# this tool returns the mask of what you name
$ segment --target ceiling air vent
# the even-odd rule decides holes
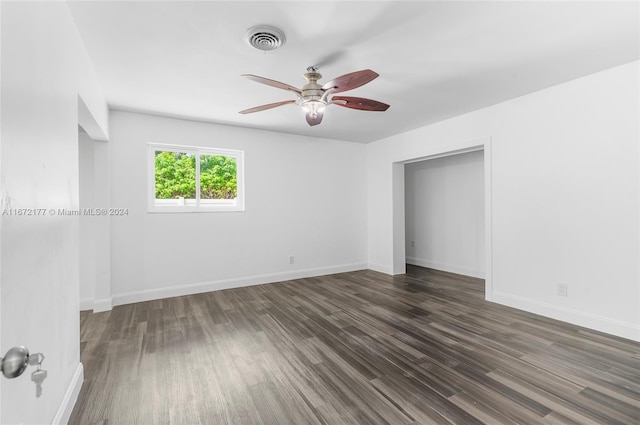
[[[285,34],[277,28],[260,24],[259,26],[255,26],[248,29],[245,34],[245,39],[248,44],[257,49],[264,51],[274,50],[284,45],[286,41]]]

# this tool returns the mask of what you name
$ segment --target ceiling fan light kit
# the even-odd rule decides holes
[[[260,83],[296,93],[298,99],[287,101],[283,101],[259,106],[238,112],[244,114],[257,112],[288,104],[294,103],[302,107],[306,114],[306,121],[311,127],[321,123],[326,105],[333,104],[352,109],[367,111],[387,111],[389,105],[371,99],[342,96],[334,96],[335,93],[351,90],[366,84],[379,76],[375,71],[367,69],[346,74],[336,78],[323,85],[317,82],[323,77],[312,65],[303,76],[308,82],[300,89],[284,83],[250,74],[243,74],[242,76]]]

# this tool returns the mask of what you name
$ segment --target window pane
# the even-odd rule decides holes
[[[196,182],[195,155],[184,152],[155,151],[155,198],[158,200],[177,200],[171,203],[176,204],[190,203],[189,200],[195,200],[196,194]]]
[[[232,200],[237,197],[237,168],[236,159],[233,157],[221,155],[200,154],[200,197],[202,200],[211,199],[221,199]]]

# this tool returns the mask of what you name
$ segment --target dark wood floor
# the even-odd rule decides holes
[[[280,425],[337,424],[640,424],[640,344],[483,301],[483,280],[410,266],[407,275],[392,277],[369,270],[120,306],[106,313],[81,314],[81,358],[85,368],[85,382],[69,424],[163,424],[276,424]]]

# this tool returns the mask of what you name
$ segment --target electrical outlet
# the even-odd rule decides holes
[[[415,241],[411,241],[411,247],[415,247]]]
[[[557,286],[557,294],[561,296],[567,296],[568,294],[568,286],[567,284],[559,283]]]
[[[294,256],[289,256],[289,264],[294,264],[295,260]]]

